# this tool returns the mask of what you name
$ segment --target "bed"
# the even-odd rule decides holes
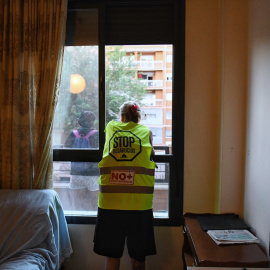
[[[67,225],[60,200],[57,194],[54,190],[0,190],[0,270],[11,270],[15,269],[32,270],[56,270],[60,269],[62,262],[72,254],[72,248]]]

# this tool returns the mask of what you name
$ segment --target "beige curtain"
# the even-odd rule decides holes
[[[33,188],[38,189],[52,187],[52,151],[51,147],[52,133],[52,126],[55,108],[57,101],[64,44],[67,7],[67,0],[0,0],[0,126],[0,188],[25,189]]]

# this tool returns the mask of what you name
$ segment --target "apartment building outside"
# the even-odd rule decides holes
[[[157,149],[162,149],[167,153],[171,153],[172,129],[172,71],[173,65],[172,61],[173,53],[171,45],[137,45],[135,46],[122,46],[128,55],[133,55],[134,59],[134,65],[136,65],[137,71],[136,77],[146,86],[147,93],[143,101],[142,112],[142,117],[141,124],[148,126],[151,130],[153,134],[153,142]]]

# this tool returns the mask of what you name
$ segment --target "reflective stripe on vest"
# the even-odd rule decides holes
[[[147,175],[154,176],[155,172],[155,169],[150,169],[142,167],[125,166],[124,169],[127,170],[131,170],[135,171],[136,174],[142,174]],[[124,168],[121,166],[115,166],[113,167],[104,167],[100,168],[100,175],[109,174],[111,173],[111,170],[120,170]]]
[[[103,193],[134,193],[149,194],[153,194],[154,190],[154,187],[146,186],[122,186],[104,185],[100,185],[99,187],[99,191]]]

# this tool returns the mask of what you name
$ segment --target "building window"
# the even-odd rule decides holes
[[[166,111],[166,119],[170,119],[168,120],[172,119],[172,111]]]
[[[153,136],[153,144],[156,145],[161,144],[163,140],[162,133],[162,128],[158,128],[152,127],[151,129]],[[166,197],[168,197],[168,194],[166,194]]]
[[[172,62],[172,55],[167,55],[166,58],[167,63],[168,62]]]
[[[168,101],[172,101],[172,93],[166,93],[166,100]]]
[[[181,45],[184,40],[184,2],[175,0],[163,1],[142,1],[137,5],[128,1],[114,2],[102,0],[93,2],[79,1],[70,1],[67,22],[66,42],[59,99],[55,114],[53,134],[54,188],[58,193],[62,201],[66,217],[69,223],[94,223],[97,209],[98,187],[98,180],[99,176],[98,163],[102,158],[103,147],[105,140],[104,128],[109,120],[119,120],[119,107],[125,100],[136,100],[141,104],[142,112],[141,124],[146,125],[153,132],[153,142],[156,155],[154,159],[158,167],[155,174],[155,191],[153,207],[154,211],[155,223],[161,225],[180,225],[182,213],[183,157],[184,119],[181,119],[167,130],[166,119],[172,119],[176,114],[176,110],[184,111],[184,49]],[[162,78],[172,78],[174,72],[180,74],[172,89],[174,93],[174,101],[170,92],[165,95],[166,100],[172,100],[172,111],[166,112],[163,90],[164,83]],[[79,128],[86,132],[85,136],[92,136],[89,144],[76,144],[76,132]],[[168,60],[167,49],[175,56],[170,61],[178,61],[175,69],[166,70],[166,66],[162,59]],[[81,118],[87,118],[89,122],[87,127],[79,126]],[[179,31],[173,32],[173,25],[179,25]],[[178,138],[177,141],[168,142],[165,138]],[[149,26],[146,34],[144,29],[145,22]],[[87,133],[90,124],[93,133]],[[127,16],[135,13],[141,16]],[[87,116],[83,116],[82,112],[87,112]],[[148,29],[156,29],[153,33]],[[178,10],[177,15],[174,8]]]
[[[154,72],[143,72],[142,75],[142,79],[145,80],[153,80]]]
[[[155,106],[156,102],[156,97],[155,93],[146,93],[144,97],[143,96],[142,104],[146,106]],[[141,116],[144,117],[144,114]]]
[[[142,105],[142,118],[140,122],[141,124],[146,126],[150,128],[151,130],[151,126],[158,126],[162,127],[164,119],[163,118],[163,108],[149,107],[143,107]]]
[[[172,131],[170,130],[166,130],[166,138],[171,138],[172,136]]]
[[[172,81],[172,73],[166,73],[166,81]]]

